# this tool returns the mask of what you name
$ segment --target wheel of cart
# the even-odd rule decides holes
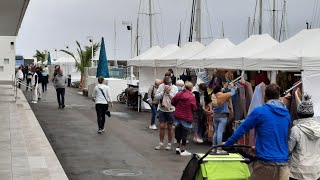
[[[202,154],[198,153],[194,154],[184,170],[182,175],[181,180],[225,180],[223,179],[232,180],[248,180],[250,177],[250,173],[248,165],[250,159],[244,157],[238,153],[216,154],[211,151],[215,148],[224,147],[222,144],[217,146],[213,146],[206,154]],[[251,146],[243,145],[235,145],[231,148],[239,149],[237,148],[252,148]]]

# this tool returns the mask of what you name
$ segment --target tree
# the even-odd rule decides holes
[[[77,47],[78,59],[75,55],[75,54],[67,50],[59,50],[71,56],[75,61],[77,70],[80,71],[81,75],[80,84],[81,89],[83,88],[83,84],[85,72],[85,68],[87,67],[91,67],[92,59],[92,46],[85,46],[84,49],[83,49],[78,41],[76,41]],[[93,43],[93,56],[95,56],[97,51],[99,47],[99,43],[95,43],[94,45]]]
[[[37,59],[37,62],[41,62],[41,64],[42,66],[45,60],[46,60],[46,56],[47,52],[46,51],[42,52],[43,51],[36,50],[36,53],[33,57]]]

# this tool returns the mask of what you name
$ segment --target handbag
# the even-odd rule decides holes
[[[109,110],[108,109],[108,105],[107,103],[107,108],[105,114],[109,117],[111,117],[111,114]],[[99,88],[103,95],[106,100],[107,101],[108,101],[102,89],[100,88]]]

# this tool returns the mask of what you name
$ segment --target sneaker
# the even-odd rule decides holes
[[[65,105],[62,105],[61,108],[65,108]]]
[[[197,142],[199,143],[203,143],[203,140],[199,138],[197,138]]]
[[[156,130],[157,130],[157,127],[155,125],[151,125],[150,124],[149,129]]]
[[[105,128],[104,128],[100,131],[104,132],[105,130]]]
[[[99,128],[98,133],[101,134],[102,132],[101,128],[100,130]]]
[[[225,155],[229,153],[228,152],[223,150],[217,150],[216,153],[217,154]]]
[[[167,148],[166,146],[166,150],[171,150],[171,143],[168,143]]]
[[[37,101],[33,101],[30,103],[34,104],[37,104]]]
[[[191,153],[186,150],[185,150],[179,154],[182,156],[191,156],[193,154]]]
[[[164,149],[163,143],[159,143],[159,145],[155,147],[155,150],[159,150]]]
[[[176,154],[180,154],[181,152],[179,147],[177,148],[176,149]]]

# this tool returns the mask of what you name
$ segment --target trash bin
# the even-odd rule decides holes
[[[68,75],[68,87],[71,87],[71,75]]]

